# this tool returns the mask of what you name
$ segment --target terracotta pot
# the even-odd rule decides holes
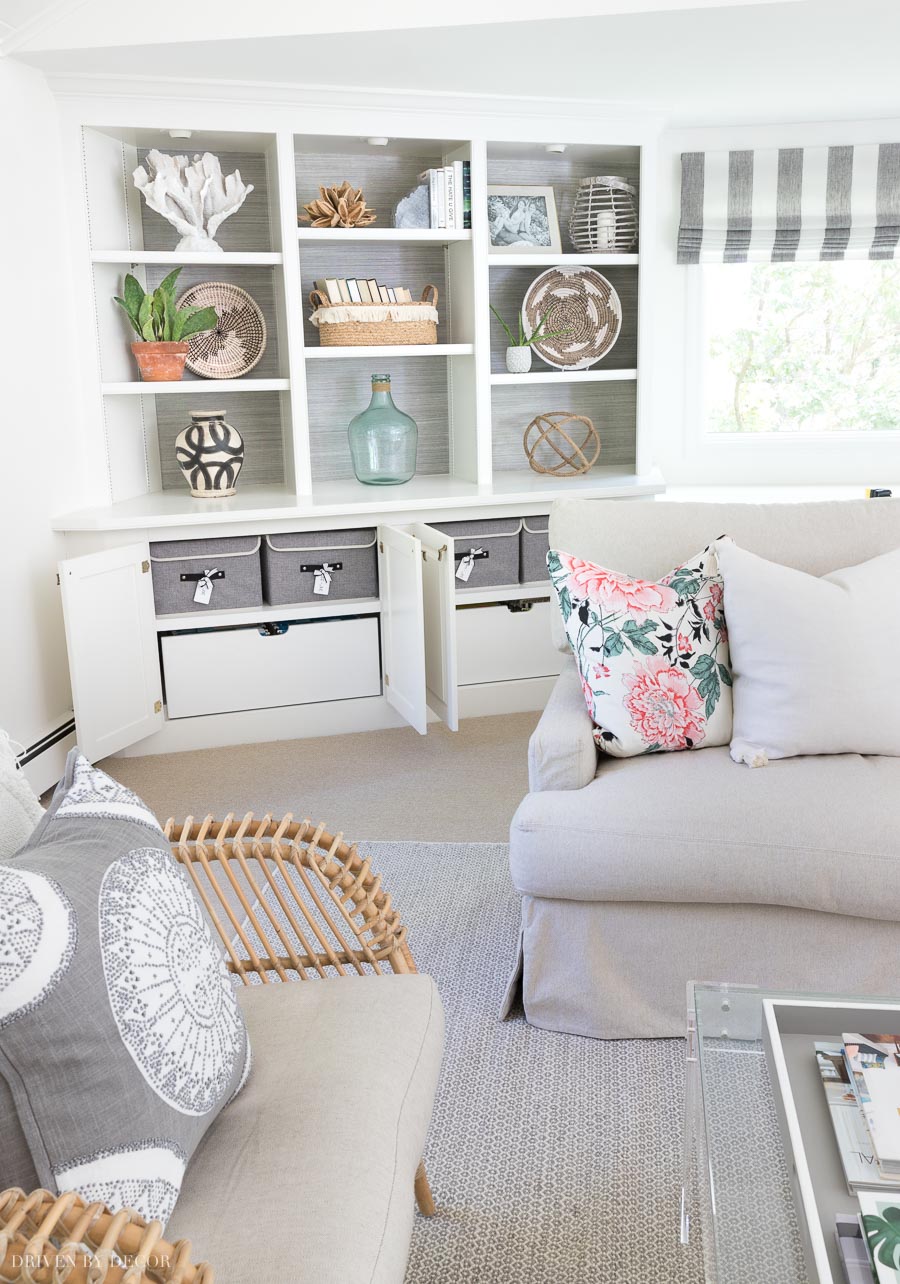
[[[188,342],[132,342],[131,348],[139,368],[142,381],[177,381],[182,379],[189,348]]]

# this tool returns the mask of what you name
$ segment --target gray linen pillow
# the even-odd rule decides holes
[[[188,1159],[218,1114],[242,1086],[251,1062],[246,1030],[223,959],[187,877],[172,856],[158,823],[140,799],[73,751],[49,809],[25,847],[0,869],[0,1074],[8,1083],[40,1184],[58,1192],[72,1189],[117,1209],[126,1205],[165,1224],[174,1206]]]

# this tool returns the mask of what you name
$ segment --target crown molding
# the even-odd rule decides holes
[[[9,56],[22,48],[34,36],[50,27],[62,18],[69,16],[85,5],[89,0],[57,0],[38,11],[18,28],[4,22],[0,24],[10,30],[11,34],[0,39],[0,57]]]
[[[629,105],[601,100],[558,97],[518,97],[450,92],[262,82],[216,79],[115,76],[78,73],[46,76],[51,91],[61,100],[143,102],[177,100],[178,120],[183,120],[183,104],[248,105],[304,111],[323,110],[373,111],[425,117],[452,114],[477,116],[482,119],[544,120],[551,115],[555,123],[566,118],[600,120],[610,123],[640,123],[649,129],[663,127],[669,114],[655,105]]]

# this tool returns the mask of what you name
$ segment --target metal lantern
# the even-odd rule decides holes
[[[622,178],[613,176],[595,176],[581,179],[569,223],[569,234],[575,250],[580,252],[627,253],[635,247],[638,233],[638,221],[635,188]]]

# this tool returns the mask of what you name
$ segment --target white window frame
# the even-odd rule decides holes
[[[900,431],[873,432],[735,433],[710,433],[705,430],[706,396],[705,384],[710,322],[705,305],[704,264],[679,269],[684,273],[684,365],[683,470],[684,478],[700,484],[719,482],[740,485],[814,484],[884,486],[900,483]]]

